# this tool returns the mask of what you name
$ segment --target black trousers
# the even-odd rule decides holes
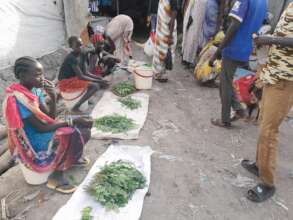
[[[220,75],[220,95],[222,106],[222,122],[226,123],[230,123],[231,119],[231,107],[236,111],[242,110],[242,107],[235,93],[235,91],[233,85],[233,81],[237,68],[243,68],[247,67],[247,63],[246,62],[242,62],[231,60],[232,59],[223,58],[222,61],[222,71]]]

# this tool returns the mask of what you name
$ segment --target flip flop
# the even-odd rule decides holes
[[[232,127],[231,123],[224,123],[220,120],[222,119],[211,119],[211,123],[215,126],[228,129],[232,129]]]
[[[249,172],[258,177],[259,177],[259,171],[258,167],[257,167],[255,162],[248,160],[242,160],[241,162],[241,166]]]
[[[90,159],[85,157],[81,157],[83,158],[80,158],[77,162],[72,165],[72,167],[87,167],[90,163]]]
[[[248,199],[253,202],[260,203],[265,201],[272,197],[275,193],[276,189],[273,185],[273,187],[262,184],[258,184],[253,188],[248,191],[247,195],[247,199]]]
[[[76,186],[71,185],[68,181],[64,180],[59,182],[59,184],[57,181],[53,180],[48,180],[47,185],[46,185],[48,188],[64,194],[71,194],[76,191]]]

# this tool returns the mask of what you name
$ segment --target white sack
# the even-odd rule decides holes
[[[92,207],[91,215],[94,217],[93,220],[138,220],[141,214],[143,206],[144,198],[148,190],[150,182],[151,168],[151,155],[153,152],[151,148],[147,146],[146,147],[132,146],[119,146],[112,145],[108,149],[95,163],[89,172],[87,176],[83,182],[78,188],[66,205],[61,208],[57,213],[53,219],[54,220],[80,220],[82,209],[88,207]],[[147,181],[145,189],[136,190],[132,198],[128,203],[126,207],[120,208],[118,214],[114,211],[106,211],[104,207],[98,203],[89,195],[84,191],[84,187],[88,185],[93,176],[107,163],[115,162],[121,159],[129,161],[133,163],[140,172],[146,177]]]
[[[113,138],[122,139],[136,139],[139,137],[139,133],[143,126],[147,117],[149,101],[149,95],[144,93],[135,93],[130,96],[140,101],[142,106],[135,110],[130,110],[122,106],[120,102],[118,101],[119,97],[118,97],[111,92],[105,92],[103,96],[96,106],[92,112],[93,119],[97,119],[108,115],[117,114],[128,117],[128,118],[133,119],[135,124],[137,125],[136,128],[125,133],[111,134],[113,133],[106,133],[99,131],[95,128],[92,129],[92,138],[101,139],[109,139]]]

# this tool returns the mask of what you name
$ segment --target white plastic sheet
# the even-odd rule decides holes
[[[140,217],[142,211],[144,198],[147,192],[150,183],[151,165],[151,154],[153,153],[152,149],[148,146],[143,147],[135,146],[119,146],[111,145],[108,149],[95,163],[88,174],[86,178],[83,182],[78,188],[66,205],[61,208],[57,213],[53,219],[54,220],[63,220],[67,219],[74,220],[80,220],[83,208],[88,207],[92,207],[91,215],[93,216],[93,220],[138,220]],[[120,208],[118,213],[111,211],[106,211],[104,207],[103,207],[84,191],[84,187],[90,182],[95,173],[99,172],[102,167],[107,163],[110,163],[121,159],[129,161],[133,163],[139,171],[141,171],[147,180],[147,186],[143,189],[136,191],[126,207]]]
[[[95,128],[92,129],[92,138],[101,139],[109,139],[113,138],[122,139],[136,139],[139,137],[139,133],[143,126],[147,117],[149,101],[149,95],[144,93],[137,93],[130,95],[135,99],[139,100],[142,106],[135,110],[130,110],[122,106],[120,102],[118,101],[119,97],[118,97],[111,92],[105,92],[103,96],[94,109],[92,113],[92,116],[95,120],[104,116],[115,114],[115,113],[133,119],[135,124],[136,124],[136,128],[129,131],[125,133],[119,133],[115,134],[99,131]]]
[[[64,20],[62,14],[63,13],[62,8],[61,1],[57,0],[55,5],[53,0],[1,0],[0,9],[0,69],[13,65],[16,58],[23,56],[28,56],[39,57],[55,50],[63,44],[64,44],[65,36]]]

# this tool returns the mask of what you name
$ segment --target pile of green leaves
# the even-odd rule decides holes
[[[113,90],[114,94],[118,95],[116,96],[124,97],[133,93],[136,91],[135,86],[128,82],[121,82],[117,84],[113,87]]]
[[[141,103],[140,101],[133,98],[129,96],[128,97],[122,98],[119,99],[119,101],[122,105],[131,110],[133,110],[137,109],[141,107]]]
[[[82,216],[81,220],[92,220],[92,216],[90,214],[92,210],[92,208],[91,207],[87,207],[83,209],[82,212]]]
[[[134,193],[137,189],[144,189],[146,182],[146,180],[142,173],[136,169],[132,163],[120,160],[119,160],[103,167],[100,172],[95,175],[88,186],[86,187],[86,191],[95,198],[96,201],[105,206],[107,210],[117,210],[121,207],[126,206],[128,202],[131,198]]]
[[[94,125],[95,126],[97,130],[99,130],[103,132],[110,132],[114,134],[119,133],[124,133],[135,128],[136,126],[133,120],[128,118],[127,117],[116,114],[113,115],[105,116],[95,120]]]

